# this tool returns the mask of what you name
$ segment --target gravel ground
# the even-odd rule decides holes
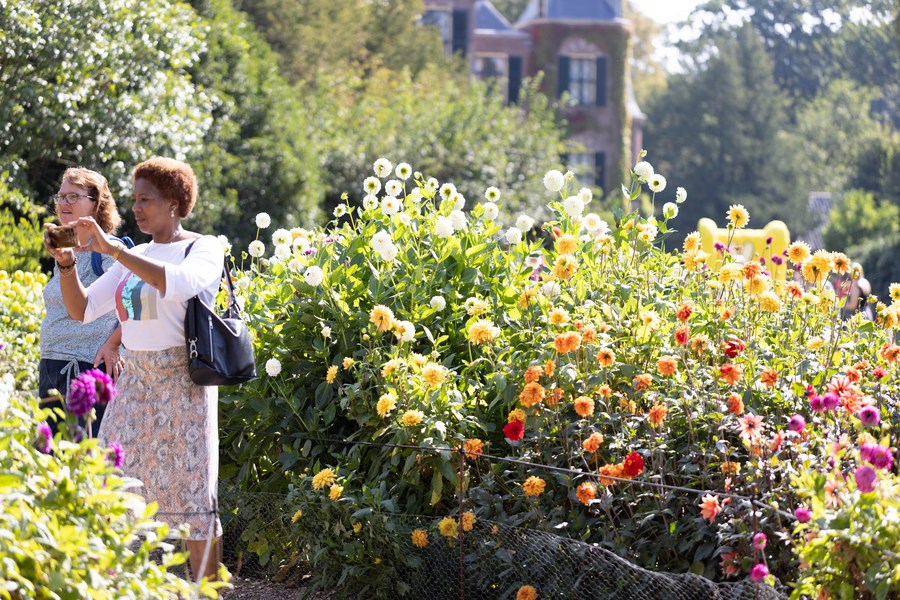
[[[221,597],[227,600],[295,600],[300,597],[302,589],[295,587],[289,587],[271,580],[253,579],[237,576],[232,578],[233,589],[225,591]],[[313,595],[314,600],[327,600],[327,596],[319,595]]]

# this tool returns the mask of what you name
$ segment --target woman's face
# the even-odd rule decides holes
[[[89,197],[89,192],[85,188],[75,185],[68,181],[63,181],[59,189],[56,206],[56,213],[62,225],[67,225],[81,217],[90,216],[96,216],[98,201]],[[69,204],[69,200],[74,200],[74,203]]]
[[[158,234],[169,234],[174,228],[178,220],[177,211],[174,217],[172,213],[176,204],[174,201],[167,199],[153,183],[143,178],[137,178],[134,183],[133,202],[132,211],[135,217],[136,223],[141,232],[154,236]]]

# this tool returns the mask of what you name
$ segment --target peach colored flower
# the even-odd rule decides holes
[[[669,356],[663,356],[658,360],[657,365],[658,371],[665,376],[672,376],[677,370],[677,361],[675,357]]]
[[[478,455],[483,453],[484,446],[484,442],[481,440],[476,438],[464,440],[463,448],[466,453]]]
[[[600,348],[597,353],[597,362],[603,367],[611,367],[615,362],[616,358],[615,353],[611,350],[607,348]]]
[[[717,496],[708,494],[702,497],[700,506],[701,508],[701,516],[709,522],[711,523],[716,519],[717,515],[721,513],[722,509]]]
[[[597,432],[594,432],[587,438],[582,442],[583,449],[587,452],[592,454],[596,452],[604,440],[604,436]]]
[[[743,375],[743,368],[739,365],[732,363],[725,363],[720,367],[719,374],[720,380],[729,385],[735,385],[740,381]]]
[[[551,270],[556,277],[562,280],[566,280],[572,277],[578,270],[578,263],[574,256],[568,254],[564,254],[557,257]]]
[[[522,409],[516,408],[511,411],[508,415],[508,422],[519,421],[517,422],[525,423],[526,419],[526,414]]]
[[[599,483],[603,485],[612,485],[618,482],[614,479],[610,479],[610,477],[621,479],[625,479],[622,464],[608,464],[598,468],[599,478]]]
[[[608,384],[603,384],[598,388],[597,392],[601,397],[606,398],[610,398],[612,395],[612,389]]]
[[[516,600],[536,600],[539,598],[537,590],[533,586],[527,585],[522,585],[518,590],[516,596]]]
[[[542,402],[546,394],[546,390],[539,384],[535,382],[527,383],[519,396],[519,400],[522,405],[526,407],[530,407]]]
[[[574,410],[580,417],[585,418],[594,414],[594,400],[586,396],[579,396],[574,402]]]
[[[639,375],[634,378],[633,383],[636,390],[641,391],[648,389],[652,383],[652,375],[645,373]]]
[[[576,490],[576,496],[581,503],[585,505],[589,505],[590,501],[596,498],[597,489],[595,484],[591,482],[584,482],[580,484]]]
[[[553,377],[555,370],[555,362],[552,360],[547,360],[544,366],[544,371],[547,377]]]
[[[522,485],[525,495],[534,497],[540,495],[544,490],[546,486],[546,482],[541,478],[534,476],[529,476]]]
[[[765,368],[761,374],[760,379],[761,382],[768,387],[774,387],[777,383],[778,379],[778,375],[776,371],[772,368]]]
[[[472,324],[469,330],[468,339],[473,344],[478,345],[492,341],[498,337],[500,333],[500,328],[495,326],[492,321],[481,319]]]
[[[879,357],[889,363],[893,363],[900,360],[900,346],[893,344],[885,344],[879,351]]]
[[[743,413],[744,409],[744,404],[741,396],[735,393],[729,395],[727,401],[728,411],[735,416],[739,416]]]
[[[734,315],[736,311],[735,307],[728,306],[721,309],[720,312],[719,322],[725,322],[731,319]]]
[[[676,313],[676,317],[678,320],[683,322],[688,320],[692,314],[695,308],[694,302],[689,300],[683,303],[679,308]]]
[[[684,346],[688,343],[690,332],[689,326],[685,324],[686,325],[682,325],[675,329],[674,335],[674,339],[677,345]]]
[[[660,404],[655,404],[650,410],[648,416],[648,421],[654,426],[658,426],[662,424],[667,414],[667,406]]]
[[[426,531],[422,529],[416,529],[411,532],[411,541],[413,545],[420,548],[424,548],[429,544],[428,535]]]
[[[748,262],[743,265],[742,269],[743,277],[748,280],[752,280],[762,274],[763,269],[761,265],[757,262]]]
[[[537,382],[543,374],[543,368],[538,365],[534,366],[531,366],[527,368],[524,374],[524,380],[526,383]]]
[[[554,343],[556,350],[561,354],[565,354],[576,350],[580,347],[581,341],[581,335],[576,331],[569,331],[561,334],[555,338]]]
[[[702,354],[707,348],[709,344],[709,339],[707,335],[703,334],[698,334],[691,338],[690,343],[691,348],[694,352],[698,354]]]
[[[595,342],[597,337],[597,333],[596,328],[592,325],[587,325],[582,331],[582,343],[589,344]]]
[[[564,391],[559,388],[555,388],[548,391],[547,395],[544,402],[547,406],[551,408],[555,408],[564,395]]]

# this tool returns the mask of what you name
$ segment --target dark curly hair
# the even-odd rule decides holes
[[[196,202],[198,190],[197,179],[190,165],[182,161],[163,157],[153,157],[136,166],[133,172],[133,180],[145,179],[154,185],[166,199],[177,202],[179,216],[183,218],[189,216]]]
[[[63,173],[62,180],[85,190],[89,196],[97,201],[96,221],[103,231],[113,235],[118,229],[121,223],[121,218],[109,187],[107,179],[98,172],[80,167],[70,167]]]

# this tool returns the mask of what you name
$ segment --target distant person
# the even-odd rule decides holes
[[[114,312],[110,310],[88,324],[83,324],[70,318],[65,307],[60,287],[61,278],[70,276],[75,270],[84,286],[89,286],[115,263],[110,256],[99,255],[95,258],[86,248],[74,248],[74,255],[80,258],[77,264],[55,263],[52,276],[43,291],[45,315],[40,325],[39,396],[47,399],[54,388],[64,397],[68,392],[70,381],[84,371],[97,367],[103,369],[115,379],[121,372],[124,362],[120,354],[121,332]],[[71,225],[81,217],[92,217],[103,234],[108,237],[118,229],[121,219],[106,178],[99,173],[83,168],[69,168],[64,172],[58,192],[52,198],[60,225]],[[96,418],[92,425],[92,435],[97,435],[104,412],[104,405],[96,404]],[[57,425],[55,415],[48,422],[55,435]],[[54,400],[46,406],[63,408],[62,402]]]
[[[874,320],[874,310],[872,306],[868,301],[871,294],[871,283],[865,278],[863,267],[858,263],[853,263],[851,267],[851,281],[846,300],[841,312],[842,318],[847,319],[857,312],[863,313],[866,318],[870,320]]]

